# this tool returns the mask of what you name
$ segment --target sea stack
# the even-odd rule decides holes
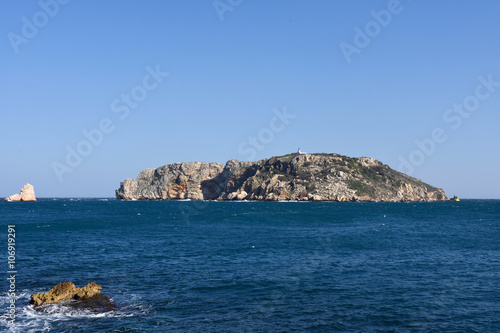
[[[4,199],[4,201],[36,201],[36,199],[33,185],[26,183],[22,188],[20,192],[20,193],[12,195]]]

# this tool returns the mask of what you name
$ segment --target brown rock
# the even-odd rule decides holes
[[[75,300],[84,301],[92,299],[99,295],[102,287],[98,284],[94,282],[88,283],[86,287],[78,288],[71,282],[64,282],[58,284],[49,291],[45,293],[38,293],[31,296],[30,304],[32,304],[36,307],[45,304],[52,304],[74,299]]]
[[[94,282],[91,282],[87,284],[87,286],[81,288],[77,288],[78,290],[76,294],[75,294],[73,298],[77,300],[81,300],[86,301],[84,300],[89,299],[99,294],[102,287],[98,284]]]

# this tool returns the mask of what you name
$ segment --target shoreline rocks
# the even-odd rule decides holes
[[[449,199],[444,191],[393,169],[375,159],[366,157],[354,158],[337,154],[301,154],[296,153],[253,162],[230,160],[226,164],[194,162],[169,164],[155,169],[147,169],[140,172],[136,180],[128,179],[121,182],[120,188],[116,190],[116,200],[180,200],[184,199],[199,200],[300,201],[351,201],[382,202],[405,201],[440,201]]]
[[[3,201],[36,201],[36,198],[33,185],[32,185],[28,183],[22,187],[20,193],[12,195],[4,199]]]

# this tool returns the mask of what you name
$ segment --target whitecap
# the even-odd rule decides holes
[[[2,313],[0,319],[0,331],[16,333],[25,332],[50,332],[53,328],[52,323],[62,321],[69,321],[77,319],[110,318],[121,318],[139,316],[148,314],[151,307],[140,302],[141,297],[134,295],[129,295],[128,299],[130,302],[116,305],[119,309],[112,311],[97,313],[89,309],[81,308],[75,308],[67,305],[72,301],[55,304],[42,305],[40,308],[35,309],[32,305],[28,304],[30,299],[31,292],[20,292],[15,296],[16,304],[16,312],[15,323],[11,324],[5,316],[7,305],[11,301],[7,294],[0,296],[0,310]],[[115,304],[117,303],[112,297],[111,301]]]

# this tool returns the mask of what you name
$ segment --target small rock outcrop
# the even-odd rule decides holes
[[[79,288],[76,287],[73,282],[63,282],[58,284],[49,291],[45,293],[39,293],[31,295],[30,303],[36,308],[45,305],[54,304],[69,301],[74,301],[73,306],[79,308],[86,307],[97,312],[102,312],[111,311],[115,308],[108,296],[101,294],[102,287],[98,284],[94,282],[88,283],[85,287]]]
[[[317,154],[295,153],[254,162],[246,162],[231,160],[224,165],[216,163],[201,163],[197,162],[169,164],[155,169],[142,170],[136,180],[130,179],[121,182],[120,188],[116,190],[116,199],[121,200],[162,200],[177,199],[210,200],[301,201],[379,201],[387,202],[398,201],[433,201],[448,200],[446,192],[393,169],[375,159],[366,157],[356,158],[334,154]]]
[[[36,201],[35,192],[34,193],[34,188],[31,184],[27,183],[22,188],[20,192],[20,193],[12,195],[4,199],[4,201]]]

